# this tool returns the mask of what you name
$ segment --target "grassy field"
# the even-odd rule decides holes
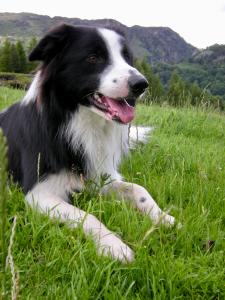
[[[192,108],[178,108],[138,105],[136,123],[138,124],[155,126],[155,129],[147,145],[140,145],[122,162],[121,171],[127,180],[135,182],[146,187],[164,210],[169,210],[183,225],[182,229],[158,227],[146,236],[153,223],[147,218],[141,215],[128,204],[117,200],[114,195],[102,198],[99,194],[86,191],[75,199],[76,204],[95,215],[105,223],[107,227],[119,234],[135,252],[136,261],[126,266],[108,258],[98,257],[92,239],[86,239],[80,229],[72,230],[61,224],[31,210],[25,204],[23,194],[13,186],[8,189],[6,229],[4,233],[4,239],[8,249],[14,216],[17,220],[12,248],[15,271],[19,276],[17,280],[18,299],[106,299],[110,300],[127,299],[194,299],[225,299],[225,116],[214,111]],[[6,106],[8,102],[22,96],[22,92],[0,87],[0,107]],[[6,270],[5,281],[1,267],[0,280],[2,290],[0,294],[2,298],[5,285],[5,299],[11,298],[12,282],[10,268]]]

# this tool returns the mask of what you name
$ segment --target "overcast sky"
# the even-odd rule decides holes
[[[147,26],[165,26],[169,27],[181,35],[186,41],[199,48],[204,48],[216,43],[221,44],[225,44],[225,0],[132,0],[64,0],[60,1],[54,0],[0,0],[0,12],[29,12],[48,15],[52,17],[55,16],[74,17],[86,19],[112,18],[117,20],[128,26],[136,25]]]

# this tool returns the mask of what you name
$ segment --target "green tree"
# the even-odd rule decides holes
[[[28,54],[35,48],[37,44],[37,40],[36,37],[32,37],[29,42],[27,49]]]
[[[203,96],[203,90],[199,87],[197,83],[192,83],[194,84],[191,84],[189,89],[191,96],[191,104],[194,105],[198,105],[200,103]]]
[[[9,71],[14,72],[20,72],[19,56],[18,53],[17,49],[15,45],[16,44],[11,44],[10,57],[10,67]]]
[[[18,63],[19,67],[18,72],[21,73],[25,73],[27,70],[27,59],[25,51],[21,41],[20,40],[16,42],[16,48],[18,55],[18,59],[19,59]]]
[[[29,40],[29,44],[27,50],[27,54],[29,57],[29,55],[33,49],[34,49],[37,44],[37,40],[36,37],[32,37],[30,41]],[[37,67],[38,66],[38,62],[29,62],[28,60],[27,67],[27,71],[32,72],[30,71],[34,71]]]
[[[142,60],[137,60],[135,64],[138,70],[143,74],[144,74],[149,83],[148,95],[147,99],[151,100],[149,101],[159,102],[161,97],[164,95],[164,88],[161,82],[159,75],[156,75],[154,74],[150,65],[145,58]]]
[[[10,72],[12,71],[11,60],[11,44],[9,40],[7,39],[6,39],[3,44],[1,51],[0,62],[0,70],[3,72]]]
[[[187,102],[187,96],[185,83],[181,78],[176,72],[173,72],[172,74],[169,83],[169,87],[167,95],[168,97],[169,104],[177,106],[178,105],[182,105]]]

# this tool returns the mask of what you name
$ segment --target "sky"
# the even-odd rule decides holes
[[[112,18],[128,26],[138,25],[147,27],[156,26],[164,26],[169,27],[176,32],[189,43],[198,48],[204,48],[213,44],[225,44],[225,0],[134,0],[64,0],[60,1],[54,0],[0,0],[0,12],[30,12],[45,15],[49,15],[50,17],[59,16],[86,19]]]

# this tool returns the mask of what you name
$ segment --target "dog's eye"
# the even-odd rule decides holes
[[[89,55],[86,59],[87,62],[91,64],[96,64],[98,62],[98,58],[97,55],[93,54]]]

